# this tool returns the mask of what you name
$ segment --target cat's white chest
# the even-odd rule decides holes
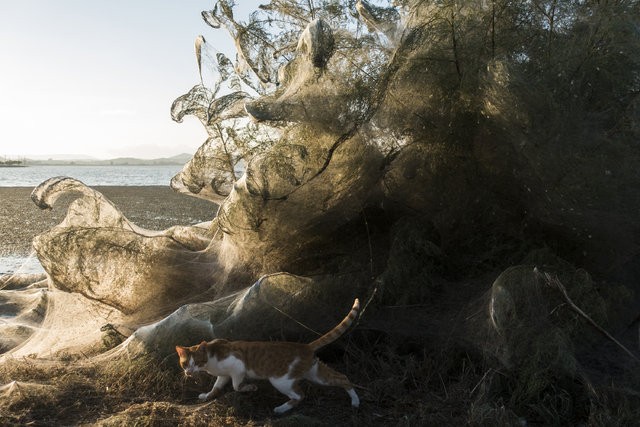
[[[230,375],[244,373],[246,369],[244,362],[238,358],[232,355],[230,355],[223,359],[218,360],[216,356],[210,357],[205,367],[205,368],[210,374],[219,376],[222,375]]]

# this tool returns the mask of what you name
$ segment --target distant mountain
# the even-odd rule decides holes
[[[90,161],[99,160],[96,158],[91,156],[79,154],[45,154],[41,155],[29,156],[28,160],[37,161],[69,161],[73,160]],[[21,159],[24,156],[20,156]]]
[[[63,156],[50,157],[41,159],[46,156],[37,156],[33,158],[29,158],[25,159],[25,165],[75,165],[90,166],[113,165],[130,165],[134,166],[157,165],[185,165],[193,156],[187,153],[183,153],[172,157],[151,159],[142,159],[130,157],[123,157],[104,160],[100,160],[86,156],[82,158],[62,158]]]
[[[183,153],[176,155],[168,158],[168,159],[173,160],[180,163],[185,163],[189,161],[194,156],[191,154],[186,153]]]

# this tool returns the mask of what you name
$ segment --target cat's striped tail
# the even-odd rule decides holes
[[[344,319],[336,326],[331,330],[319,338],[310,343],[309,346],[315,351],[325,346],[339,338],[349,327],[357,317],[360,307],[359,300],[356,298],[352,307],[350,311]]]

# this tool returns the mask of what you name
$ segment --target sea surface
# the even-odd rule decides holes
[[[17,256],[0,256],[0,275],[7,274],[20,274],[43,273],[44,270],[34,252],[27,257]]]
[[[0,167],[0,187],[35,187],[47,179],[58,176],[68,176],[79,180],[89,186],[168,186],[172,177],[183,169],[183,165],[145,165],[141,166],[125,165],[85,166],[75,165],[33,165],[24,167]]]

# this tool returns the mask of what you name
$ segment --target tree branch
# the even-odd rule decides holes
[[[624,346],[605,330],[601,327],[589,316],[574,303],[569,296],[567,291],[556,275],[552,275],[548,273],[544,273],[544,278],[547,285],[554,288],[558,289],[571,309],[584,318],[590,324],[606,337],[613,342],[628,355],[640,364],[640,359]]]

